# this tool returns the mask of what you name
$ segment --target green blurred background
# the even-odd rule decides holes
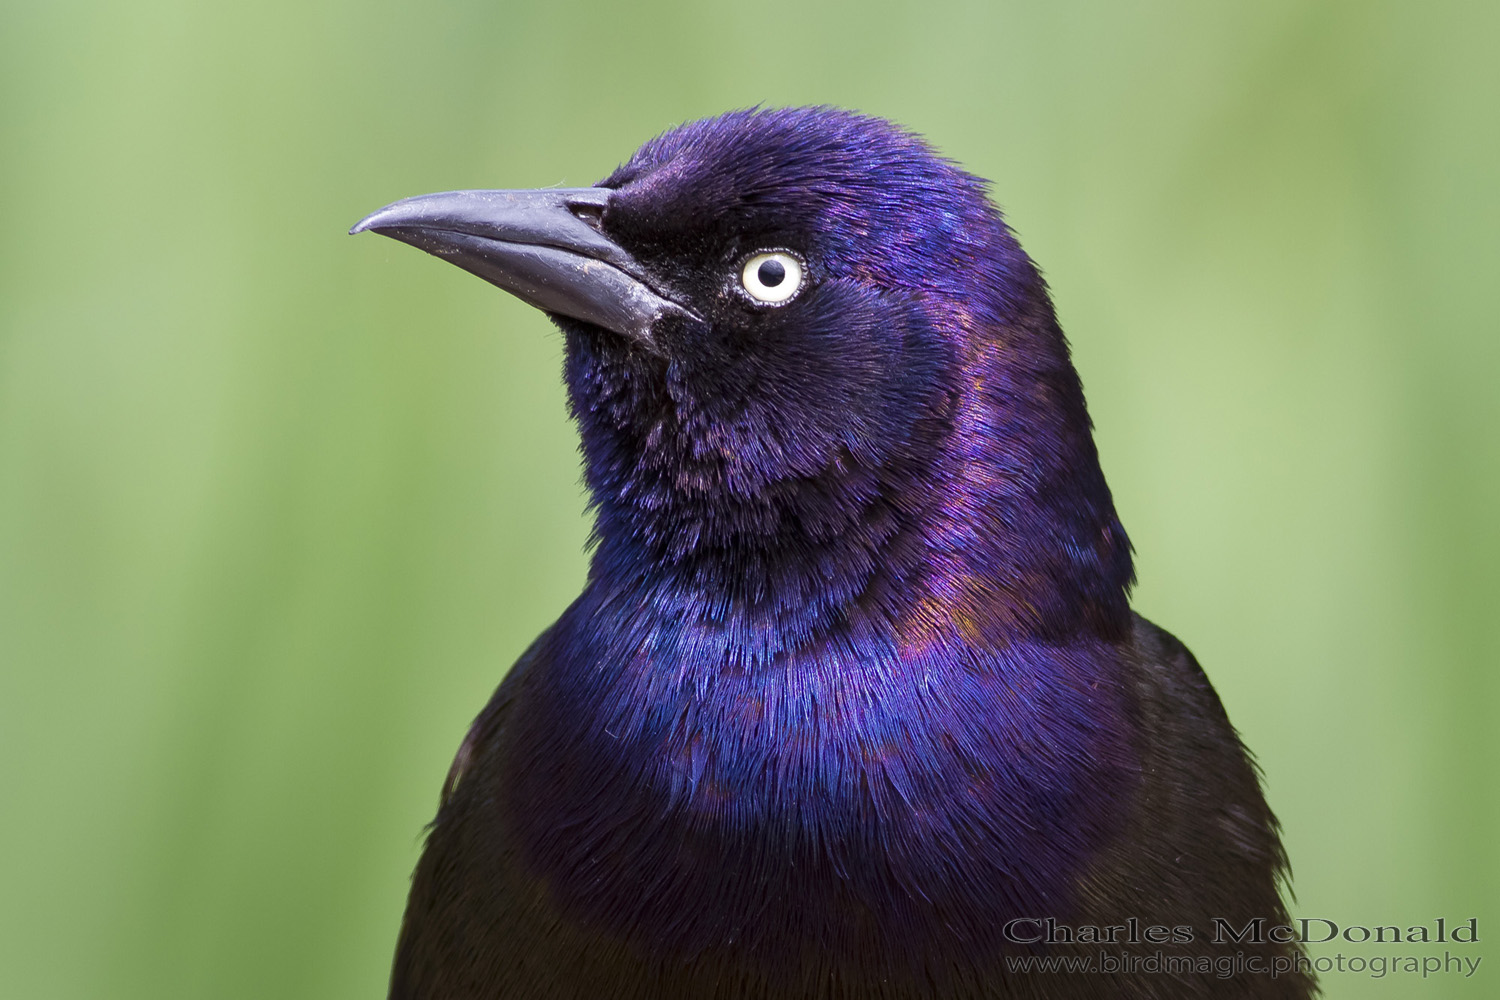
[[[1500,996],[1500,819],[1496,791],[1500,348],[1495,319],[1500,5],[1464,1],[806,4],[408,2],[6,2],[0,30],[0,850],[0,996],[19,998],[349,998],[381,996],[410,870],[452,751],[508,665],[580,588],[587,525],[559,379],[560,340],[543,317],[469,276],[391,241],[343,234],[364,213],[401,196],[451,188],[591,183],[661,128],[739,105],[830,102],[897,118],[984,177],[1051,281],[1089,393],[1104,462],[1139,557],[1138,607],[1195,649],[1263,765],[1295,865],[1299,913],[1366,925],[1481,918],[1476,979],[1325,975],[1328,997]]]

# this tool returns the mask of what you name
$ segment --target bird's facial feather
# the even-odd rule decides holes
[[[933,154],[921,140],[876,119],[817,108],[736,113],[681,127],[649,142],[601,184],[615,192],[597,225],[649,269],[659,287],[703,320],[664,323],[656,332],[665,362],[633,357],[628,344],[595,340],[579,349],[591,360],[591,378],[573,381],[575,393],[603,392],[618,400],[617,379],[628,369],[644,408],[620,414],[626,422],[650,425],[650,442],[676,436],[673,460],[694,470],[678,478],[686,485],[746,496],[778,482],[815,476],[843,461],[883,466],[910,440],[915,425],[948,406],[959,372],[962,346],[942,324],[944,310],[973,309],[971,287],[954,276],[975,271],[964,261],[996,257],[974,252],[977,245],[1008,252],[1015,247],[976,179]],[[801,265],[797,292],[782,301],[766,301],[746,285],[746,266],[771,254]],[[659,391],[643,395],[641,381]]]
[[[723,266],[763,249],[789,248],[816,262],[824,275],[856,278],[877,288],[919,290],[931,294],[968,294],[967,275],[981,256],[1024,258],[985,196],[985,183],[935,154],[921,139],[880,120],[829,108],[791,108],[734,113],[688,124],[653,139],[600,185],[616,190],[604,222],[613,237],[672,272],[686,257]]]

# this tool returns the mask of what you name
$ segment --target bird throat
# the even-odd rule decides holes
[[[913,427],[913,438],[928,443],[919,462],[905,459],[895,467],[870,466],[844,451],[815,475],[738,488],[713,460],[686,461],[693,445],[670,437],[682,430],[657,424],[628,438],[616,428],[584,427],[584,448],[597,514],[591,581],[633,594],[651,593],[654,613],[726,631],[752,661],[794,653],[843,630],[871,628],[898,645],[915,646],[952,638],[982,649],[1025,640],[1067,641],[1077,636],[1117,640],[1129,630],[1127,590],[1133,577],[1129,542],[1115,514],[1077,393],[1079,416],[1047,424],[1034,412],[1023,417],[1048,432],[1045,439],[999,437],[993,428],[1022,420],[1011,410],[1036,408],[1036,400],[1000,400],[982,370]]]

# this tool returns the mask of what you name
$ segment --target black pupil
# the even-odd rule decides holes
[[[786,268],[779,260],[770,259],[761,263],[757,271],[758,280],[766,287],[775,287],[781,284],[786,276]]]

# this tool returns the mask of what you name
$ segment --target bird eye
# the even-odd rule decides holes
[[[804,267],[800,260],[786,252],[773,251],[755,254],[745,262],[741,275],[742,285],[747,293],[758,302],[773,305],[783,304],[791,299],[798,291],[803,283]]]

